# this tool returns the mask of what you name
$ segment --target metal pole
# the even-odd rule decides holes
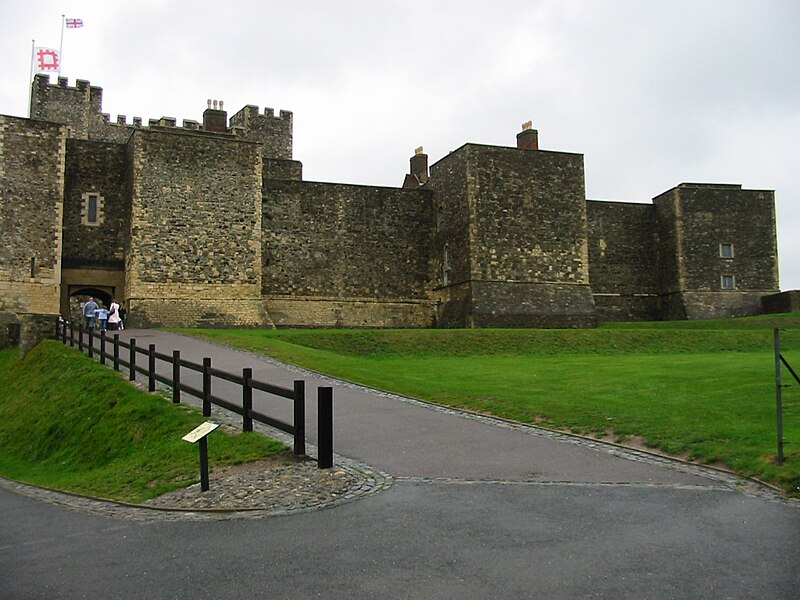
[[[783,442],[782,396],[782,378],[781,359],[780,336],[780,330],[775,327],[774,332],[775,368],[776,390],[776,407],[777,439],[777,463],[781,465],[784,461]]]
[[[199,441],[200,463],[201,487],[201,491],[204,492],[209,490],[209,476],[208,459],[207,436],[203,436]]]
[[[331,468],[333,465],[333,387],[319,387],[318,392],[318,468],[322,469]]]

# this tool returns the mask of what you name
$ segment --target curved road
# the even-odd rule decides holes
[[[154,342],[163,354],[179,348],[183,358],[198,362],[211,355],[214,367],[233,371],[252,366],[255,378],[286,385],[299,378],[307,379],[308,437],[312,443],[316,429],[313,399],[318,385],[334,385],[336,454],[371,465],[395,478],[388,490],[331,509],[268,518],[212,521],[134,521],[82,512],[36,500],[0,487],[0,597],[14,599],[95,598],[579,598],[800,598],[800,504],[780,501],[727,476],[635,453],[460,413],[322,378],[252,355],[165,332],[144,330],[124,332],[141,346]],[[257,396],[255,404],[269,414],[288,413],[290,407]],[[214,394],[239,398],[235,388],[215,384]]]

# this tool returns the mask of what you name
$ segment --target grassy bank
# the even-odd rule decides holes
[[[0,351],[0,476],[54,488],[130,502],[139,502],[198,481],[199,473],[197,446],[182,441],[181,437],[206,420],[199,412],[182,405],[177,406],[132,387],[115,372],[56,342],[44,342],[21,360],[17,349]],[[230,435],[218,430],[208,440],[210,464],[233,464],[279,455],[288,450],[284,445],[257,434]]]
[[[743,474],[762,478],[796,495],[800,490],[800,394],[796,385],[784,390],[786,464],[776,465],[774,361],[772,326],[799,327],[797,314],[777,317],[716,321],[639,324],[613,324],[594,330],[205,330],[192,332],[223,343],[255,351],[352,381],[451,406],[466,408],[520,421],[588,435],[608,435],[620,442],[637,438],[652,448],[701,462],[723,464]],[[782,333],[783,355],[800,368],[800,328]]]

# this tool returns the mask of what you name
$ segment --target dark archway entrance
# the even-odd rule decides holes
[[[69,319],[79,323],[83,315],[81,309],[84,303],[93,297],[98,303],[102,303],[105,308],[109,306],[114,296],[114,291],[112,287],[98,286],[89,286],[71,285],[68,290],[69,298]]]

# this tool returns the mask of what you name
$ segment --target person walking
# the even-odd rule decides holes
[[[93,297],[83,305],[83,315],[85,319],[85,328],[89,330],[93,329],[95,325],[96,312],[98,309],[98,305]]]
[[[120,324],[121,320],[120,313],[120,306],[117,302],[116,299],[112,299],[111,303],[108,310],[108,327],[110,331],[116,331],[120,329]]]
[[[126,308],[125,308],[124,304],[120,304],[120,307],[118,311],[120,318],[119,326],[119,330],[124,330],[124,323],[126,318],[127,312]]]
[[[109,312],[101,303],[96,312],[96,317],[100,327],[101,331],[106,331],[108,322]]]

